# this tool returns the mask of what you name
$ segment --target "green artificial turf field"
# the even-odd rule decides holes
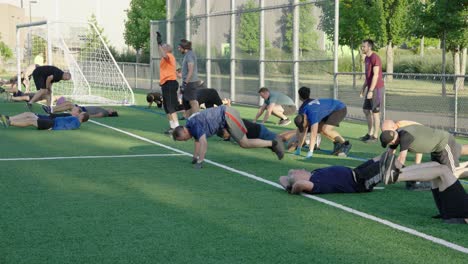
[[[316,263],[468,263],[468,254],[444,246],[321,202],[300,196],[289,195],[274,185],[280,175],[286,175],[291,168],[305,168],[309,170],[331,165],[357,166],[362,162],[356,159],[331,156],[318,150],[310,161],[287,153],[281,162],[269,149],[244,149],[214,137],[209,139],[207,162],[202,170],[195,170],[190,163],[194,142],[175,142],[163,133],[168,125],[162,109],[145,109],[144,92],[138,91],[136,107],[117,107],[120,116],[116,118],[96,119],[73,131],[38,131],[34,128],[0,128],[0,263]],[[430,217],[437,213],[431,192],[408,192],[400,182],[366,194],[326,194],[318,197],[418,232],[459,246],[461,251],[468,250],[468,225],[448,225]],[[350,155],[357,158],[370,158],[383,151],[379,144],[368,145],[357,140],[365,131],[365,124],[345,122],[338,130],[354,145]],[[0,113],[13,114],[25,111],[25,104],[1,102]],[[256,108],[237,106],[244,118],[254,118]],[[266,125],[276,132],[287,130],[270,122]],[[324,139],[321,148],[331,150],[332,144]],[[458,141],[468,145],[468,140],[459,137]]]

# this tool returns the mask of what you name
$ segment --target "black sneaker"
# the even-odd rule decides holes
[[[42,105],[42,108],[45,113],[50,114],[51,114],[51,110],[50,106]]]
[[[331,155],[338,155],[338,152],[339,154],[342,150],[344,146],[344,144],[342,143],[334,142],[333,145],[334,143],[334,147],[332,151]]]
[[[348,141],[346,141],[343,145],[340,151],[337,155],[343,157],[347,157],[349,153],[351,148],[352,148],[352,144]]]
[[[359,140],[364,141],[368,140],[371,136],[368,134],[366,134],[366,135],[359,138]]]
[[[286,126],[290,124],[291,122],[291,120],[287,118],[288,119],[283,119],[279,121],[278,125],[282,126]]]
[[[272,146],[271,148],[273,152],[275,152],[279,160],[281,160],[284,156],[284,145],[282,140],[278,137],[276,139],[272,141]]]
[[[1,87],[0,88],[0,93],[4,93],[5,91],[5,89]]]
[[[394,154],[391,154],[387,151],[381,155],[380,164],[380,173],[382,177],[382,180],[384,184],[390,184],[395,183],[398,179],[399,174],[399,170],[402,167],[398,160],[396,159]]]
[[[170,128],[164,132],[164,134],[171,135],[173,133],[174,129]]]

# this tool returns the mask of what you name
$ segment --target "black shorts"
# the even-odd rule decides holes
[[[206,108],[211,108],[215,105],[219,106],[223,104],[221,99],[216,89],[200,88],[197,93],[197,99],[200,105],[204,103]]]
[[[189,84],[188,82],[183,92],[183,101],[190,101],[197,100],[197,91],[199,87],[199,82],[190,82]]]
[[[334,111],[327,116],[321,120],[321,123],[334,126],[337,127],[339,127],[340,122],[343,121],[347,114],[347,107],[344,107],[344,108]]]
[[[167,114],[171,114],[177,112],[176,108],[179,104],[178,99],[177,92],[179,85],[177,81],[175,80],[171,80],[166,82],[161,86],[163,101],[163,105],[164,109]]]
[[[42,72],[36,72],[38,71],[34,70],[32,75],[33,77],[34,82],[37,90],[39,91],[41,89],[46,89],[46,79],[47,77],[42,74],[40,73]]]
[[[383,98],[384,88],[383,86],[382,88],[376,89],[374,90],[372,99],[367,99],[367,92],[366,95],[366,99],[364,100],[363,107],[364,110],[370,110],[374,113],[379,113],[380,111],[381,103]]]
[[[440,211],[442,218],[446,219],[451,218],[468,218],[468,195],[458,179],[457,181],[445,190],[439,193],[440,205]]]
[[[431,153],[431,161],[435,161],[439,163],[448,166],[454,173],[455,169],[455,168],[459,166],[459,159],[461,154],[462,146],[456,142],[454,137],[451,134],[449,137],[448,144],[446,145],[444,150],[440,152],[435,152]]]
[[[51,129],[54,125],[54,120],[52,119],[38,118],[37,121],[37,126],[38,130],[46,130]]]

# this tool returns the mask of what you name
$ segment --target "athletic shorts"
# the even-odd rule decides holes
[[[39,91],[41,89],[46,89],[46,77],[41,74],[41,73],[34,71],[32,75],[33,75],[34,82],[37,90]]]
[[[440,209],[441,216],[445,219],[452,218],[468,218],[468,195],[458,179],[457,181],[445,190],[439,193]]]
[[[342,108],[342,109],[334,111],[327,116],[321,120],[321,123],[328,124],[326,125],[331,125],[337,127],[339,127],[340,122],[343,121],[347,114],[347,107]]]
[[[37,120],[37,126],[38,130],[46,130],[51,129],[54,125],[54,120],[50,118],[40,118],[40,116]]]
[[[197,100],[197,91],[199,87],[199,82],[190,82],[189,84],[188,82],[183,92],[183,101],[190,101]]]
[[[384,90],[385,88],[383,86],[382,88],[376,89],[374,89],[373,95],[372,99],[367,99],[367,92],[366,95],[366,99],[364,99],[363,108],[365,110],[370,110],[374,113],[379,113],[380,111],[381,104],[383,97]]]
[[[219,106],[223,105],[222,100],[219,95],[217,91],[214,89],[209,89],[203,88],[198,91],[197,99],[200,105],[204,103],[206,108],[211,108],[215,105]]]
[[[163,106],[166,113],[167,114],[171,114],[177,112],[176,108],[179,103],[178,101],[177,92],[179,85],[177,81],[175,80],[169,80],[164,83],[161,87],[163,99]]]
[[[354,179],[354,174],[352,169],[344,166],[330,166],[312,171],[309,181],[313,183],[313,190],[307,193],[314,194],[337,193],[351,193],[360,192],[360,188]]]
[[[295,105],[282,105],[283,109],[284,109],[284,113],[283,114],[287,116],[290,115],[291,115],[295,113],[297,109]]]
[[[230,107],[226,107],[225,114],[225,118],[227,126],[228,127],[226,127],[232,138],[237,142],[238,142],[246,135],[247,131],[247,129],[240,116],[239,112],[235,109]]]
[[[435,161],[441,164],[448,166],[452,171],[453,172],[455,172],[455,168],[459,166],[459,159],[461,154],[462,146],[456,142],[454,136],[450,135],[448,140],[448,144],[446,145],[444,150],[440,152],[435,152],[431,153],[431,161]]]

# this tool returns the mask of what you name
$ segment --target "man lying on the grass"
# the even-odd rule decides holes
[[[71,110],[75,107],[79,107],[83,112],[87,112],[88,113],[90,118],[114,117],[118,117],[118,113],[116,110],[112,109],[106,109],[101,107],[95,106],[81,106],[77,105],[70,101],[66,101],[65,99],[60,99],[58,100],[57,101],[57,105],[51,109],[49,106],[42,106],[43,110],[47,113],[50,114],[54,113],[58,113]]]
[[[87,122],[90,116],[85,112],[73,112],[68,116],[50,116],[38,115],[31,112],[27,112],[23,113],[13,116],[0,115],[0,120],[4,127],[14,126],[17,127],[26,127],[33,126],[40,130],[71,130],[80,128],[82,122]]]

